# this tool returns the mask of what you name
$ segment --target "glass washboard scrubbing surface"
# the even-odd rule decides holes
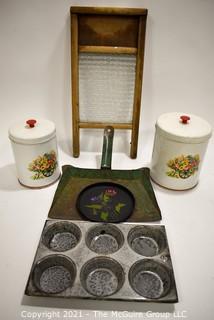
[[[101,122],[112,123],[116,122],[121,123],[131,123],[132,119],[134,92],[136,60],[136,55],[116,54],[110,54],[80,53],[79,56],[79,95],[80,101],[79,105],[80,115],[80,121],[85,122]]]

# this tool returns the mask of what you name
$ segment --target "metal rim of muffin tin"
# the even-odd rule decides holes
[[[166,234],[164,225],[144,225],[137,223],[130,223],[110,224],[81,221],[47,220],[45,224],[32,267],[25,292],[29,296],[47,296],[116,300],[167,302],[177,302],[178,298]]]

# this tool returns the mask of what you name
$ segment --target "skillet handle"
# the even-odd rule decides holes
[[[111,126],[106,126],[104,130],[103,142],[102,157],[101,165],[101,169],[111,169],[112,153],[113,142],[114,132],[114,128]]]

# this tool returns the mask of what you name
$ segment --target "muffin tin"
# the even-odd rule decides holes
[[[169,302],[173,303],[178,301],[177,293],[171,260],[164,226],[158,225],[145,225],[137,223],[130,223],[110,224],[81,221],[47,220],[44,227],[25,291],[26,295],[35,296],[68,297],[114,300]]]

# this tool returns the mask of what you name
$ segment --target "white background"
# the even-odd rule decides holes
[[[176,279],[180,303],[173,305],[161,304],[83,301],[75,300],[28,298],[23,296],[24,290],[39,239],[57,184],[43,190],[29,190],[22,187],[17,182],[13,156],[7,134],[8,128],[14,121],[25,118],[46,118],[56,122],[60,163],[84,167],[99,168],[102,143],[102,131],[83,131],[81,138],[81,156],[77,159],[73,158],[71,152],[70,64],[69,6],[74,5],[88,5],[134,7],[145,7],[149,9],[146,44],[141,124],[139,137],[138,158],[134,160],[129,159],[129,134],[117,131],[115,135],[113,162],[112,168],[129,169],[149,165],[152,150],[155,121],[160,114],[171,111],[178,111],[196,114],[204,118],[214,125],[214,43],[213,39],[214,23],[214,0],[185,0],[111,1],[15,0],[0,0],[0,164],[0,286],[1,290],[0,309],[0,319],[8,320],[23,319],[26,314],[21,311],[40,312],[60,310],[60,316],[63,320],[63,308],[90,310],[83,313],[85,319],[106,318],[94,314],[92,310],[123,310],[141,312],[161,312],[169,312],[172,320],[174,311],[184,312],[189,320],[212,320],[214,311],[213,297],[214,293],[214,240],[213,231],[214,219],[213,180],[214,176],[213,161],[213,138],[210,142],[203,166],[199,184],[195,189],[184,192],[169,191],[153,185],[163,218],[161,223],[166,226]],[[39,319],[49,319],[44,313]],[[148,317],[144,319],[156,319],[158,316]],[[52,314],[51,319],[60,319]],[[130,314],[128,318],[138,318]]]

